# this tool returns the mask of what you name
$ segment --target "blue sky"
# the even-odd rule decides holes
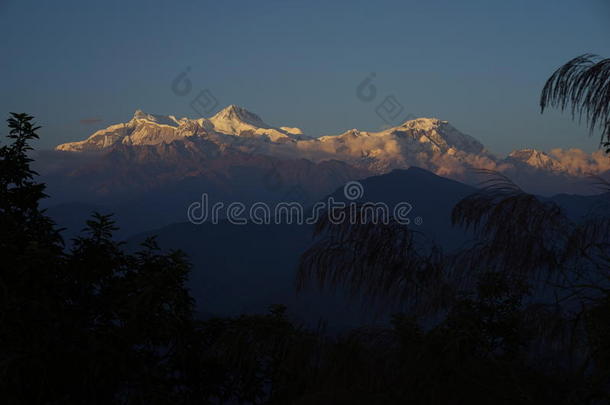
[[[48,148],[63,142],[82,139],[95,130],[115,123],[128,121],[138,107],[146,112],[196,117],[189,103],[202,90],[209,90],[220,106],[235,103],[257,113],[271,125],[298,126],[311,135],[336,134],[352,128],[375,130],[386,125],[375,109],[385,98],[393,95],[403,108],[402,115],[431,116],[450,121],[457,128],[480,139],[491,151],[502,154],[517,148],[579,147],[592,152],[598,145],[598,136],[588,137],[585,129],[558,112],[539,114],[538,97],[545,80],[557,66],[586,51],[610,57],[610,2],[604,0],[433,1],[191,1],[181,2],[107,1],[103,2],[0,0],[0,36],[5,49],[0,71],[0,112],[23,111],[33,114],[44,127],[38,147]],[[193,90],[182,97],[172,91],[172,80],[188,67]],[[367,103],[357,97],[357,86],[372,72],[377,96]]]

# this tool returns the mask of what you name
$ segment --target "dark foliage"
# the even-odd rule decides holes
[[[571,60],[556,70],[547,81],[542,91],[540,102],[542,112],[548,107],[556,107],[562,110],[570,109],[573,118],[584,119],[592,133],[597,126],[601,131],[601,144],[606,148],[606,152],[610,154],[610,58],[602,59],[596,55],[584,54]]]
[[[37,205],[44,196],[44,185],[33,181],[35,173],[29,168],[28,141],[38,138],[31,117],[25,114],[13,114],[9,121],[11,145],[0,148],[0,251],[3,259],[0,278],[0,392],[4,403],[26,404],[47,403],[167,403],[182,396],[182,381],[188,374],[181,361],[185,343],[194,329],[192,314],[192,300],[183,286],[190,266],[180,252],[161,253],[154,240],[147,240],[136,254],[126,254],[119,243],[112,241],[112,232],[116,229],[109,215],[94,214],[84,230],[84,235],[76,239],[70,252],[65,250],[59,233],[52,222]]]
[[[373,301],[383,301],[387,304],[409,301],[413,306],[424,306],[434,302],[420,300],[435,292],[434,304],[440,301],[446,292],[443,288],[444,278],[441,250],[421,235],[391,219],[386,223],[379,223],[368,220],[362,207],[358,206],[356,215],[350,215],[358,222],[342,221],[332,221],[328,215],[323,215],[316,225],[314,233],[318,240],[301,256],[297,277],[297,289],[303,289],[309,280],[313,280],[320,288],[344,286],[353,294],[362,294]],[[349,206],[344,211],[353,210]]]
[[[559,209],[522,192],[506,179],[492,181],[478,194],[462,201],[453,213],[454,224],[472,227],[478,237],[469,251],[446,256],[424,237],[397,223],[318,224],[316,244],[304,255],[298,277],[302,288],[312,279],[319,286],[348,287],[353,294],[363,293],[370,298],[412,302],[407,313],[394,316],[391,328],[359,328],[331,337],[322,330],[309,330],[288,319],[285,306],[273,306],[268,314],[198,320],[193,315],[193,302],[184,286],[191,266],[179,251],[163,252],[153,238],[145,241],[136,253],[129,253],[111,237],[116,228],[111,216],[95,213],[67,250],[57,229],[38,204],[44,196],[44,185],[35,182],[27,154],[29,141],[38,137],[30,116],[14,113],[9,121],[11,145],[0,147],[0,249],[4,261],[0,270],[0,396],[5,404],[209,404],[228,403],[271,404],[474,404],[597,404],[609,402],[610,360],[610,290],[608,284],[608,220],[593,219],[577,224],[567,221]],[[558,274],[551,285],[569,304],[532,302],[531,274]],[[500,252],[503,243],[510,243],[512,251]]]
[[[506,177],[494,172],[481,171],[487,178],[478,192],[465,198],[456,205],[452,214],[452,224],[470,229],[475,238],[457,253],[444,254],[406,227],[394,223],[384,224],[361,223],[336,225],[323,218],[316,228],[318,238],[302,258],[299,271],[301,285],[310,280],[321,286],[344,287],[368,297],[384,296],[403,301],[410,313],[419,315],[419,324],[428,326],[419,332],[418,353],[429,357],[413,371],[405,372],[396,364],[393,369],[401,376],[428,372],[432,364],[442,364],[445,379],[457,378],[454,386],[449,380],[424,390],[414,403],[474,403],[478,401],[510,403],[604,403],[610,399],[607,359],[610,286],[610,220],[598,213],[580,222],[570,221],[558,206],[524,192]],[[437,393],[447,389],[455,395],[445,397]],[[426,352],[430,344],[436,351]]]
[[[551,202],[544,202],[535,196],[524,192],[504,175],[491,171],[481,170],[480,173],[487,177],[479,191],[465,198],[454,207],[451,220],[454,226],[461,226],[474,232],[476,239],[472,246],[459,253],[455,258],[458,267],[469,269],[494,270],[509,273],[515,273],[519,277],[529,277],[543,274],[548,275],[559,268],[563,249],[565,250],[568,234],[573,225],[558,206]]]

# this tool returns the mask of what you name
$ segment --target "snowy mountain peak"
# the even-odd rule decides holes
[[[302,132],[296,128],[290,128],[286,129],[273,127],[267,124],[256,114],[236,105],[229,105],[209,119],[213,129],[216,132],[228,135],[255,137],[267,139],[275,142],[281,139],[288,140],[301,138]]]
[[[232,121],[236,120],[253,125],[259,127],[267,127],[267,126],[258,115],[247,110],[246,109],[233,104],[231,104],[223,109],[213,116],[210,120],[214,122],[215,121]]]
[[[405,121],[401,126],[406,127],[411,129],[430,130],[435,129],[439,127],[444,125],[448,125],[448,121],[441,120],[437,118],[428,118],[422,117],[424,118],[418,118]]]
[[[349,135],[356,136],[360,135],[361,131],[355,128],[353,128],[343,133],[342,135]]]
[[[261,141],[260,148],[270,149],[269,153],[295,154],[314,160],[325,158],[342,158],[355,164],[374,165],[376,169],[383,170],[397,164],[410,165],[411,160],[424,159],[425,155],[462,152],[468,154],[485,155],[483,146],[475,139],[458,131],[446,122],[436,118],[420,118],[407,121],[403,125],[376,132],[361,131],[355,128],[347,131],[340,135],[329,135],[314,139],[305,136],[300,129],[291,127],[275,127],[267,125],[258,115],[236,105],[231,104],[223,109],[209,119],[203,118],[196,120],[147,113],[141,110],[136,110],[131,120],[124,124],[118,124],[96,132],[86,140],[59,145],[57,150],[74,151],[97,151],[106,149],[116,144],[139,145],[149,145],[168,144],[178,140],[205,138],[214,142],[245,145],[242,141],[237,141],[237,137],[248,139],[248,144]]]
[[[175,117],[171,115],[168,116],[153,114],[146,113],[138,108],[134,113],[132,120],[137,122],[139,121],[143,121],[151,123],[155,123],[161,125],[167,125],[175,127],[179,125],[179,121]]]
[[[515,159],[523,161],[537,161],[546,162],[553,159],[549,155],[544,152],[529,148],[522,149],[513,151],[509,154],[509,157]]]
[[[304,135],[302,130],[300,128],[294,127],[287,127],[283,126],[279,128],[279,129],[289,134],[297,136],[301,136]]]
[[[174,144],[178,147],[196,148],[202,145],[212,149],[229,150],[233,148],[238,151],[275,157],[307,159],[316,162],[328,160],[338,160],[374,173],[383,173],[393,169],[420,166],[441,175],[459,176],[470,167],[497,169],[532,170],[557,174],[568,173],[581,175],[593,161],[591,157],[582,156],[577,159],[564,158],[567,152],[555,151],[547,153],[533,149],[516,150],[504,159],[500,159],[488,152],[479,141],[455,128],[447,121],[432,117],[416,118],[394,127],[375,132],[351,129],[338,135],[329,135],[313,138],[305,136],[299,128],[269,126],[257,115],[239,106],[229,105],[210,118],[191,119],[185,118],[177,119],[172,115],[159,115],[137,110],[129,121],[113,125],[95,132],[85,140],[58,145],[57,150],[74,152],[105,151],[121,145],[153,147]],[[602,163],[602,167],[610,167],[610,164]],[[576,152],[568,152],[574,158]]]
[[[560,162],[547,154],[547,153],[528,148],[526,149],[516,150],[510,153],[507,159],[508,161],[517,162],[539,169],[544,169],[554,171],[563,171],[564,168]]]

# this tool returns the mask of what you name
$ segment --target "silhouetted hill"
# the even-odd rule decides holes
[[[476,191],[476,188],[435,174],[429,171],[415,167],[404,170],[395,170],[388,174],[370,177],[360,181],[364,191],[364,196],[356,202],[382,202],[392,207],[401,202],[406,202],[412,205],[412,210],[409,216],[412,229],[422,232],[445,248],[450,249],[457,247],[465,240],[466,235],[462,230],[451,227],[451,212],[455,204],[463,198]],[[338,189],[331,196],[338,200],[348,202],[342,189]],[[421,218],[421,225],[416,224],[416,218]]]
[[[373,320],[373,314],[339,294],[308,292],[296,296],[294,280],[299,257],[312,242],[312,226],[291,224],[237,225],[222,220],[219,224],[207,223],[196,225],[187,222],[177,223],[130,237],[129,244],[133,246],[149,235],[158,235],[161,246],[184,250],[194,265],[189,285],[198,304],[199,311],[207,314],[232,315],[265,311],[270,304],[281,303],[288,305],[293,315],[312,322],[324,317],[334,327],[346,327]],[[439,176],[420,168],[410,168],[360,180],[364,194],[357,202],[383,202],[391,208],[401,202],[408,202],[413,208],[409,215],[412,229],[421,232],[449,251],[460,247],[470,237],[463,230],[452,227],[450,217],[453,207],[459,200],[477,190],[473,187]],[[580,217],[604,200],[604,196],[559,195],[551,199],[564,207],[573,218]],[[65,205],[52,208],[49,212],[64,226],[61,217],[73,217],[67,226],[80,226],[75,213],[84,218],[96,205]],[[146,204],[130,207],[117,213],[118,224],[147,217]],[[330,195],[337,201],[349,202],[342,186]]]
[[[299,258],[312,241],[312,226],[279,224],[267,225],[233,225],[225,220],[217,224],[207,223],[199,225],[188,223],[179,223],[132,237],[129,241],[132,246],[150,235],[157,235],[161,246],[182,249],[188,254],[193,264],[193,269],[189,285],[198,303],[198,309],[203,313],[228,315],[265,310],[269,304],[283,303],[299,318],[313,322],[321,318],[328,320],[331,327],[345,327],[375,320],[374,313],[349,300],[341,293],[335,295],[328,293],[306,292],[296,296],[294,280]],[[385,202],[391,207],[399,202],[406,201],[413,205],[412,217],[421,216],[423,223],[413,228],[431,235],[440,243],[454,248],[465,240],[464,232],[450,227],[450,212],[456,202],[476,189],[418,168],[411,168],[406,170],[397,170],[385,175],[376,176],[360,181],[365,191],[363,201]],[[342,186],[331,195],[337,200],[346,200]]]

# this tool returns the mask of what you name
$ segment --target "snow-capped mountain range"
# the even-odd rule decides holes
[[[172,144],[172,160],[176,160],[176,153],[193,155],[202,154],[210,158],[225,159],[229,152],[270,157],[283,160],[306,159],[316,164],[331,161],[339,161],[372,174],[382,174],[392,170],[417,166],[447,177],[467,181],[472,174],[472,169],[489,169],[523,176],[524,171],[572,178],[592,174],[600,174],[610,169],[609,159],[601,153],[587,154],[578,150],[553,150],[548,153],[531,149],[523,149],[512,152],[505,158],[500,158],[491,153],[476,139],[459,131],[446,121],[435,118],[419,118],[407,121],[398,126],[376,132],[363,131],[353,129],[338,135],[331,135],[315,138],[306,136],[299,128],[285,127],[274,127],[265,123],[259,116],[241,107],[230,105],[210,118],[192,119],[150,114],[137,110],[131,120],[125,123],[113,125],[94,133],[85,140],[62,144],[56,147],[57,151],[74,152],[110,152],[127,148],[157,147],[156,158],[164,160],[162,149]]]
[[[146,113],[137,109],[132,119],[126,123],[117,124],[96,132],[83,141],[68,143],[57,146],[57,150],[81,152],[79,151],[101,151],[109,148],[116,144],[137,145],[153,145],[182,140],[188,137],[195,137],[208,138],[215,135],[225,135],[245,137],[255,137],[274,142],[297,140],[301,138],[302,132],[297,128],[291,128],[285,127],[275,128],[265,124],[259,116],[235,105],[231,105],[208,119],[204,118],[196,119],[183,118],[179,119],[172,115],[165,116]]]
[[[267,124],[257,115],[235,105],[230,105],[210,118],[191,119],[149,114],[137,110],[130,122],[114,125],[96,132],[84,141],[63,144],[56,147],[59,151],[81,152],[106,151],[119,144],[136,146],[166,144],[194,137],[211,141],[218,145],[236,148],[245,152],[290,158],[305,158],[315,161],[338,159],[360,167],[365,167],[379,173],[394,169],[424,164],[428,167],[442,155],[451,156],[457,161],[475,157],[493,162],[493,158],[477,140],[458,131],[447,122],[434,118],[421,118],[408,121],[399,126],[378,132],[370,132],[353,129],[340,134],[313,138],[305,136],[299,128],[283,127],[273,127]]]

